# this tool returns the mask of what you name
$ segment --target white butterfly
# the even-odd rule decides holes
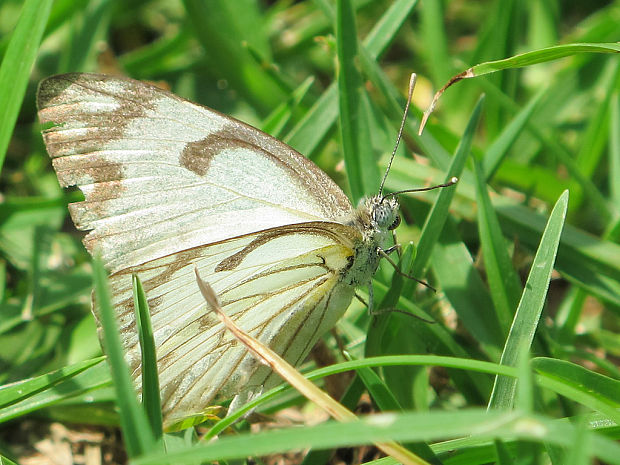
[[[350,303],[356,287],[370,285],[388,235],[399,224],[398,202],[394,196],[366,198],[355,210],[343,192],[323,171],[284,143],[248,125],[150,85],[129,79],[91,74],[67,74],[48,78],[40,84],[37,98],[41,123],[55,123],[42,133],[61,186],[79,186],[86,200],[69,206],[76,228],[91,231],[83,240],[88,251],[100,253],[110,274],[110,284],[126,355],[136,386],[141,382],[140,351],[133,314],[132,272],[141,278],[149,301],[156,344],[164,416],[166,425],[202,411],[219,399],[251,393],[278,382],[275,376],[246,352],[207,309],[195,280],[194,266],[218,294],[224,310],[239,326],[295,364],[301,362],[320,336],[336,324]]]

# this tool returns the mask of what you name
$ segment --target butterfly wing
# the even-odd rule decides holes
[[[346,196],[332,180],[311,162],[280,141],[250,126],[142,82],[108,76],[75,73],[50,77],[41,83],[37,94],[40,122],[56,125],[44,131],[44,139],[62,187],[77,185],[85,195],[85,201],[70,205],[72,218],[79,229],[92,230],[83,241],[89,251],[98,250],[109,270],[114,272],[183,250],[283,225],[320,220],[335,221],[351,213],[351,206]]]
[[[244,330],[279,353],[292,364],[299,364],[322,334],[334,325],[348,307],[354,292],[353,287],[342,283],[341,275],[350,265],[359,236],[354,228],[335,223],[311,222],[272,229],[172,254],[114,274],[110,278],[114,304],[119,314],[121,336],[135,384],[140,385],[140,352],[134,317],[131,273],[137,273],[143,283],[149,302],[157,352],[163,409],[166,425],[200,412],[217,400],[245,392],[256,392],[262,386],[272,385],[277,379],[267,366],[261,365],[224,327],[213,313],[209,311],[196,283],[194,265],[218,294],[224,311]]]
[[[223,307],[242,327],[294,363],[302,359],[323,331],[333,326],[350,302],[354,290],[340,279],[350,265],[355,245],[362,239],[357,229],[337,223],[352,213],[347,197],[321,170],[285,144],[245,124],[141,82],[91,74],[67,74],[43,80],[38,91],[39,120],[54,125],[44,131],[44,139],[62,186],[79,186],[86,200],[69,206],[77,228],[91,231],[83,241],[89,250],[100,252],[109,271],[113,299],[119,315],[124,346],[137,385],[140,377],[140,359],[133,312],[131,273],[137,273],[144,283],[152,314],[166,423],[201,411],[216,399],[269,384],[272,373],[249,356],[207,310],[194,278],[194,265],[219,294]]]

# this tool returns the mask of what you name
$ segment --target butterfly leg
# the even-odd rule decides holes
[[[377,248],[377,252],[381,257],[386,259],[394,268],[397,273],[404,277],[415,281],[421,284],[430,289],[434,292],[437,292],[436,289],[426,282],[415,277],[405,273],[401,271],[398,265],[389,257],[388,252],[391,248],[392,250],[394,246],[388,249],[384,250],[380,248]]]
[[[375,313],[373,309],[374,303],[374,291],[372,286],[372,282],[368,286],[369,301],[367,302],[360,296],[356,293],[354,295],[363,305],[367,307],[369,315],[374,315]]]
[[[400,244],[396,244],[382,251],[387,255],[388,255],[395,251],[395,250],[398,251],[398,254],[400,258],[401,246]]]

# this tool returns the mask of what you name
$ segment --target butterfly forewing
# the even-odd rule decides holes
[[[118,271],[178,251],[282,225],[321,220],[335,221],[351,213],[351,207],[347,198],[333,181],[314,165],[285,144],[243,123],[149,85],[133,80],[86,74],[69,74],[49,78],[41,83],[38,96],[40,122],[56,124],[44,132],[44,139],[62,186],[78,185],[85,195],[85,201],[70,206],[72,217],[78,228],[91,231],[84,241],[91,252],[96,248],[111,272]]]
[[[134,323],[131,278],[133,272],[140,276],[148,296],[156,345],[164,413],[169,423],[203,410],[216,400],[240,393],[257,391],[262,386],[271,384],[271,372],[260,364],[228,333],[213,314],[205,311],[205,303],[195,283],[194,266],[198,267],[200,274],[208,280],[220,297],[224,311],[244,330],[281,354],[292,364],[299,363],[322,334],[336,322],[348,305],[353,295],[353,287],[341,284],[340,275],[353,255],[353,244],[359,239],[352,228],[331,223],[307,223],[269,230],[177,253],[113,274],[110,279],[116,307],[119,311],[122,339],[135,383],[140,384],[140,351]]]

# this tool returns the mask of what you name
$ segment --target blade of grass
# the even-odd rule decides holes
[[[302,119],[283,140],[311,159],[320,143],[335,123],[338,117],[338,91],[336,83],[332,83]],[[381,55],[394,38],[397,32],[408,17],[419,0],[396,0],[375,25],[364,41],[362,51],[366,50],[373,59]],[[397,111],[393,114],[395,118],[400,119],[404,105],[396,104]]]
[[[516,405],[518,410],[525,413],[534,413],[534,388],[532,371],[530,365],[529,347],[524,345],[520,347],[521,352],[518,356],[517,363],[518,376],[517,374],[518,389],[516,395]]]
[[[611,196],[611,200],[615,205],[620,205],[620,131],[617,129],[620,128],[620,102],[619,93],[615,92],[612,96],[611,107],[610,127],[609,136],[609,183]],[[617,236],[611,239],[616,240]]]
[[[41,41],[53,2],[52,0],[26,0],[23,5],[19,20],[13,33],[0,67],[0,127],[0,171],[4,162],[7,150],[17,119],[26,90],[31,70],[38,54],[38,48]]]
[[[147,299],[142,284],[137,275],[133,274],[132,277],[134,305],[136,320],[136,325],[140,342],[142,364],[142,403],[155,439],[157,442],[162,437],[163,431],[163,425],[156,351],[149,309]]]
[[[573,363],[563,360],[554,359],[545,357],[537,357],[532,362],[532,368],[542,375],[561,381],[570,385],[575,388],[588,393],[616,408],[620,407],[620,381],[614,379],[600,374]]]
[[[100,259],[95,259],[93,263],[93,279],[95,287],[96,300],[99,312],[100,320],[103,331],[103,345],[109,361],[119,409],[122,430],[128,454],[132,459],[152,450],[155,445],[155,441],[147,419],[139,404],[132,384],[128,366],[124,360],[122,346],[107,284],[107,274]]]
[[[565,191],[558,200],[552,211],[544,231],[513,321],[502,355],[501,364],[515,367],[523,346],[530,348],[543,309],[551,275],[559,244],[568,205],[568,191]],[[509,409],[513,406],[516,387],[516,380],[498,376],[495,381],[493,391],[488,405],[489,409]]]
[[[520,112],[519,112],[487,149],[484,158],[482,162],[484,175],[487,181],[491,179],[499,167],[514,142],[520,134],[545,94],[546,89],[542,88]]]
[[[152,454],[134,461],[134,465],[155,465],[193,461],[209,461],[242,458],[252,455],[265,455],[282,451],[302,449],[307,447],[330,448],[356,445],[389,438],[403,441],[420,440],[435,441],[448,437],[458,437],[467,436],[468,443],[491,441],[495,439],[510,440],[519,439],[537,442],[544,441],[564,447],[572,445],[575,427],[568,422],[558,422],[542,416],[520,415],[513,412],[483,412],[478,410],[447,411],[374,415],[362,421],[344,424],[332,422],[300,429],[294,428],[220,438],[217,442],[177,451],[168,455]],[[593,451],[602,460],[617,464],[620,453],[620,446],[611,439],[598,435],[592,435]],[[451,441],[453,455],[458,449],[454,448],[455,441]]]
[[[498,320],[503,331],[504,337],[508,335],[511,322],[522,292],[520,280],[513,266],[507,251],[507,244],[502,234],[500,224],[490,199],[484,180],[484,175],[480,166],[477,162],[475,166],[476,180],[476,194],[478,209],[478,228],[487,279]]]
[[[99,363],[105,358],[102,357],[80,362],[31,379],[27,379],[14,383],[8,385],[0,386],[0,408],[22,401],[33,395],[50,388],[55,385],[70,378]]]
[[[367,97],[363,89],[361,76],[355,63],[358,52],[357,45],[357,29],[355,23],[354,10],[349,0],[338,0],[337,5],[336,42],[339,67],[337,75],[340,115],[340,129],[345,165],[354,206],[358,203],[360,199],[367,195],[378,191],[378,181],[380,177],[368,131],[368,118],[366,110]]]
[[[470,68],[465,72],[468,76],[461,76],[467,78],[491,73],[505,69],[509,69],[523,67],[555,60],[574,55],[578,53],[620,53],[620,43],[574,43],[572,44],[563,44],[518,54],[509,58],[481,63]],[[473,75],[469,76],[470,72]]]
[[[56,384],[50,389],[46,389],[7,407],[0,409],[0,423],[15,419],[37,410],[54,405],[64,400],[72,398],[111,385],[109,366],[103,363],[99,363],[79,373],[74,376]]]
[[[496,361],[500,359],[504,339],[497,313],[492,311],[493,305],[488,289],[476,268],[469,249],[460,236],[456,223],[452,218],[448,217],[438,240],[434,246],[430,261],[435,279],[450,304],[457,314],[462,324],[478,342],[481,348],[490,360]],[[486,397],[490,391],[486,391]],[[467,288],[467,292],[462,291]]]
[[[0,454],[0,465],[18,465],[17,463],[11,460],[3,455]]]
[[[418,244],[418,248],[411,272],[412,275],[418,277],[422,276],[432,253],[433,246],[437,240],[444,225],[448,213],[448,209],[455,192],[455,188],[445,188],[440,190],[437,200],[429,213],[422,229],[420,240]],[[477,125],[479,121],[484,98],[482,96],[473,111],[471,116],[447,173],[446,174],[446,183],[452,178],[461,176],[467,157],[470,152],[471,145]]]
[[[92,69],[96,67],[97,55],[99,55],[99,51],[96,45],[98,42],[106,40],[107,32],[109,25],[110,15],[112,4],[109,0],[92,0],[88,2],[81,15],[73,15],[73,36],[70,41],[70,47],[67,48],[60,65],[57,71],[60,73],[73,72],[77,70]]]

